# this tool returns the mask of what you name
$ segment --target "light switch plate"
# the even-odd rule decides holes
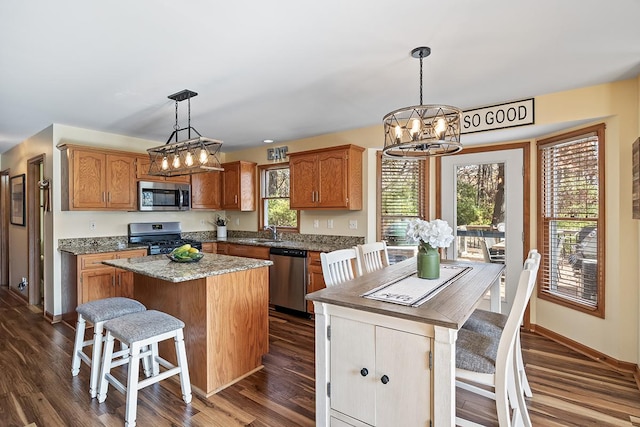
[[[334,226],[333,219],[329,219],[328,221],[327,219],[327,228],[332,229]]]
[[[313,222],[313,228],[318,229],[319,227],[319,221],[318,219],[314,219]]]

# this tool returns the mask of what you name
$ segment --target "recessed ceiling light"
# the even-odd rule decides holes
[[[270,144],[274,142],[274,140],[270,139],[265,139],[264,138],[263,143]]]

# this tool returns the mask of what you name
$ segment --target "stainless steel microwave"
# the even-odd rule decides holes
[[[182,211],[189,210],[191,205],[190,200],[190,185],[182,183],[160,182],[154,182],[138,181],[138,211]]]

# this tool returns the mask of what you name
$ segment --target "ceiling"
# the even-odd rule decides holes
[[[191,100],[191,124],[204,136],[223,140],[225,152],[261,145],[265,138],[278,142],[379,124],[386,113],[398,108],[419,103],[419,62],[409,56],[412,47],[430,46],[433,54],[424,61],[424,104],[443,103],[467,109],[638,76],[640,72],[640,0],[526,0],[465,0],[447,1],[417,0],[335,0],[311,1],[113,0],[106,2],[79,0],[0,1],[0,154],[54,123],[138,137],[164,143],[174,128],[175,104],[166,96],[187,88],[200,94]],[[515,129],[463,136],[463,144],[539,136],[561,125],[546,127],[527,126]],[[187,102],[179,103],[179,125],[187,126]]]

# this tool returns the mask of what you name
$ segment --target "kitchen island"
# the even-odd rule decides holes
[[[391,287],[408,282],[407,293],[432,281],[416,278],[416,258],[411,258],[380,270],[307,295],[315,304],[316,354],[316,425],[371,426],[399,425],[406,426],[451,426],[455,424],[455,347],[457,332],[489,289],[492,295],[491,304],[494,311],[499,310],[499,283],[504,264],[442,262],[442,267],[462,271],[425,302],[409,306],[370,298],[371,294],[381,292],[382,297],[391,298],[402,296]]]
[[[134,272],[134,298],[142,303],[149,309],[155,309],[175,316],[185,323],[184,333],[190,377],[194,392],[206,397],[215,393],[262,368],[262,356],[268,352],[268,282],[270,261],[213,254],[206,254],[198,263],[176,263],[161,255],[104,261],[104,264]],[[172,363],[176,362],[172,341],[160,342],[160,353]]]

